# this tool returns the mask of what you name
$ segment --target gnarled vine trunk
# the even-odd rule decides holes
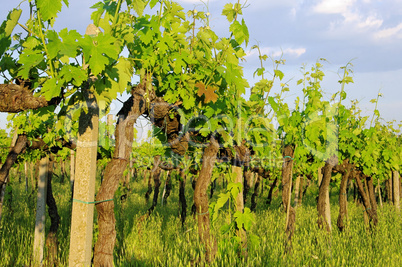
[[[58,245],[57,232],[59,227],[60,219],[55,199],[53,195],[52,186],[52,182],[53,170],[51,161],[49,164],[48,171],[47,191],[46,196],[46,203],[48,207],[48,212],[51,222],[50,228],[48,234],[46,238],[47,258],[47,262],[48,266],[58,266],[58,259],[57,255],[58,251]]]
[[[331,224],[330,210],[329,199],[329,187],[332,174],[332,169],[337,165],[338,159],[335,155],[326,161],[325,165],[323,169],[323,177],[319,189],[319,193],[317,206],[318,214],[318,226],[321,228],[325,228],[329,233],[332,229]]]
[[[145,111],[145,102],[143,96],[145,92],[143,83],[135,88],[130,98],[124,103],[123,107],[118,114],[118,120],[116,126],[115,136],[116,140],[116,145],[113,157],[106,167],[104,178],[95,201],[106,201],[97,204],[98,220],[99,232],[98,239],[95,245],[94,258],[94,266],[113,266],[113,255],[116,239],[114,207],[114,202],[105,200],[113,199],[115,193],[118,187],[120,179],[129,161],[129,157],[132,150],[132,145],[134,137],[134,124],[139,116]]]
[[[160,178],[161,174],[161,170],[159,167],[159,165],[161,161],[161,157],[159,156],[155,156],[154,159],[154,164],[153,168],[151,172],[151,175],[154,181],[154,186],[155,186],[154,190],[153,201],[151,206],[148,210],[148,215],[150,215],[153,211],[157,205],[157,204],[159,193],[161,183]]]
[[[257,206],[257,202],[256,200],[259,194],[259,189],[261,178],[256,172],[255,174],[255,178],[254,191],[251,198],[251,205],[250,210],[254,212]]]
[[[284,147],[283,154],[282,177],[282,184],[283,188],[282,195],[282,202],[284,209],[286,213],[286,231],[287,239],[285,243],[286,251],[289,252],[291,248],[292,238],[295,228],[296,211],[291,205],[292,176],[293,168],[293,163],[294,151],[292,145],[288,145]]]
[[[217,244],[215,238],[211,235],[210,230],[210,218],[208,210],[209,207],[208,202],[208,197],[207,190],[211,180],[212,173],[216,159],[218,150],[219,150],[219,145],[215,138],[211,137],[209,145],[205,149],[203,155],[202,164],[199,176],[196,183],[194,194],[194,201],[196,212],[198,219],[198,230],[199,236],[201,241],[205,246],[206,251],[205,258],[207,262],[211,262],[215,257],[217,249]]]
[[[361,180],[362,179],[362,175],[359,173],[358,173],[355,180],[360,194],[362,198],[364,207],[365,207],[365,211],[366,211],[370,219],[374,226],[376,226],[378,222],[377,211],[372,208],[370,199],[369,198],[364,189],[363,184]]]
[[[348,160],[345,160],[342,165],[341,171],[340,171],[342,174],[342,178],[340,186],[339,199],[339,207],[340,205],[339,213],[337,221],[337,226],[340,231],[344,231],[345,227],[345,217],[347,221],[347,217],[348,216],[347,209],[347,191],[348,181],[351,174],[352,168],[352,164],[349,164]]]
[[[185,172],[181,169],[180,172],[180,178],[179,197],[179,201],[181,209],[180,216],[182,225],[183,227],[186,219],[187,211],[187,204],[185,196],[185,192],[186,176]]]

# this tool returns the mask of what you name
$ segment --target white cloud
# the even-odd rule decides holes
[[[375,7],[372,0],[323,0],[313,7],[314,12],[321,14],[333,14],[338,16],[333,17],[333,20],[329,22],[329,30],[324,34],[334,39],[365,38],[373,39],[384,24],[384,20],[379,12]],[[386,36],[386,33],[382,34]]]
[[[280,7],[291,7],[298,6],[304,0],[282,0],[278,1],[264,0],[248,0],[247,5],[249,4],[251,9],[265,10]],[[240,1],[243,2],[245,1]]]
[[[402,39],[402,23],[399,23],[397,26],[381,30],[376,33],[375,33],[374,37],[377,39],[383,39],[388,38],[386,39],[397,37],[395,38]]]
[[[306,48],[301,48],[303,47],[297,48],[293,48],[289,47],[284,49],[277,47],[262,47],[261,49],[260,47],[261,54],[264,55],[270,56],[274,58],[279,58],[282,54],[286,60],[287,55],[289,57],[297,58],[306,53]],[[253,49],[247,53],[247,57],[256,56],[258,56],[258,51],[257,49]]]
[[[339,14],[347,12],[353,5],[355,2],[355,0],[323,0],[315,6],[313,7],[313,11],[318,12],[316,13],[331,14]]]

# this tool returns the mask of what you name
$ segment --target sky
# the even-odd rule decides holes
[[[301,96],[301,87],[295,84],[302,76],[301,69],[304,65],[308,69],[320,58],[326,58],[323,69],[326,76],[321,84],[328,99],[342,87],[338,82],[340,73],[338,69],[349,62],[353,63],[353,74],[354,84],[346,85],[347,100],[357,99],[364,115],[372,116],[374,107],[370,100],[377,97],[379,91],[384,95],[380,99],[378,108],[384,121],[402,121],[402,112],[398,112],[402,107],[402,1],[397,0],[252,0],[239,0],[246,5],[242,15],[250,32],[250,42],[245,49],[247,53],[246,60],[243,64],[245,76],[251,86],[258,80],[253,79],[253,73],[260,64],[255,50],[250,50],[253,45],[259,45],[263,53],[272,58],[277,59],[281,56],[287,63],[280,68],[285,74],[284,81],[288,81],[290,89],[286,98],[290,105],[296,96]],[[91,23],[90,16],[92,11],[89,7],[98,1],[92,0],[70,0],[69,8],[63,7],[54,27],[59,30],[64,28],[75,29],[83,34],[87,25]],[[221,14],[225,4],[238,2],[234,0],[211,0],[202,2],[198,0],[177,0],[187,10],[210,11],[210,27],[221,36],[228,36],[229,25]],[[0,11],[0,20],[5,19],[9,10],[15,6],[14,1],[0,0],[2,4]],[[5,114],[0,114],[0,128],[5,128],[6,118]],[[119,102],[113,102],[112,113],[118,113]],[[264,64],[267,70],[272,70],[272,62],[268,59]],[[24,1],[22,5],[26,17],[28,3]],[[274,88],[273,93],[277,92],[279,88]],[[265,77],[270,77],[268,72]]]

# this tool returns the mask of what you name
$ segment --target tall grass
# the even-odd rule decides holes
[[[247,260],[240,258],[234,250],[229,236],[220,234],[220,227],[228,218],[224,211],[213,225],[212,231],[218,242],[218,254],[212,266],[402,266],[402,221],[400,215],[396,214],[394,208],[386,204],[379,211],[379,225],[374,231],[364,225],[363,208],[351,201],[348,203],[349,213],[348,228],[343,234],[336,229],[336,221],[339,209],[336,190],[332,190],[331,207],[333,230],[330,235],[317,228],[317,215],[315,203],[317,188],[311,187],[303,200],[303,205],[297,208],[296,229],[292,242],[292,249],[290,253],[285,254],[284,235],[285,216],[280,207],[280,194],[268,208],[265,203],[266,193],[260,197],[256,214],[256,222],[252,229],[252,233],[258,236],[260,241],[258,246],[249,246]],[[163,207],[159,204],[151,216],[146,220],[140,222],[139,218],[146,213],[148,206],[144,197],[147,188],[142,179],[131,183],[131,190],[125,200],[121,201],[120,196],[124,192],[118,191],[115,200],[115,206],[117,237],[115,255],[115,266],[192,266],[204,253],[203,246],[199,243],[196,222],[193,217],[189,215],[183,228],[179,218],[178,185],[174,185],[171,195]],[[25,192],[24,184],[13,181],[11,185],[12,197],[8,194],[4,203],[3,216],[0,226],[0,266],[30,266],[31,262],[36,203],[36,192]],[[61,184],[54,178],[53,188],[61,220],[58,236],[60,266],[68,266],[69,234],[71,215],[71,204],[69,183]],[[186,189],[189,213],[192,202],[192,190],[189,183]],[[95,216],[94,243],[97,236],[96,214]],[[51,220],[47,217],[47,230]],[[219,187],[214,197],[219,193]]]

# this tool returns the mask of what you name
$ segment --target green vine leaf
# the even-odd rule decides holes
[[[48,101],[57,96],[60,95],[61,87],[61,86],[57,84],[57,79],[55,78],[49,78],[43,85],[43,87],[41,91],[43,95],[46,99]]]
[[[53,19],[53,18],[57,17],[57,12],[58,14],[61,10],[62,6],[61,0],[36,0],[36,3],[41,15],[43,20],[46,21]],[[66,0],[63,1],[66,2]]]
[[[12,33],[14,29],[18,22],[21,15],[22,11],[21,9],[13,9],[9,14],[4,31],[5,35],[9,37]]]
[[[244,41],[246,45],[247,46],[249,39],[249,32],[244,20],[243,18],[240,24],[238,21],[234,21],[230,26],[230,30],[234,36],[236,41],[240,44],[242,44]]]

